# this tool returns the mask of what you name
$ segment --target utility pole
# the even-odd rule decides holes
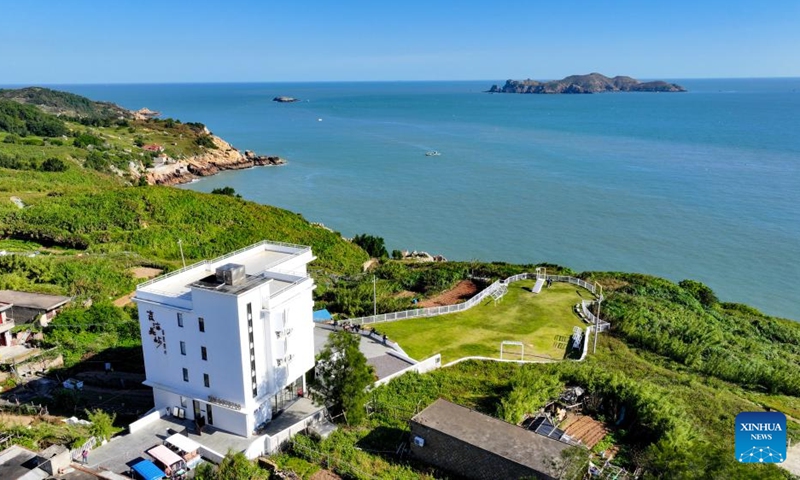
[[[179,246],[180,251],[183,265],[184,269],[186,266],[186,264],[182,248],[182,241],[180,238],[177,242]]]
[[[373,315],[377,315],[377,309],[376,288],[376,277],[377,276],[373,275],[373,301],[374,311]]]

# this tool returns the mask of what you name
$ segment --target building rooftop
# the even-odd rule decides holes
[[[18,307],[33,308],[48,311],[59,307],[70,301],[70,297],[9,290],[0,290],[0,303],[12,304]]]
[[[18,445],[13,445],[0,453],[0,478],[7,479],[18,479],[26,475],[32,478],[47,478],[47,473],[37,468],[39,464],[38,454]]]
[[[272,293],[286,287],[281,283],[293,283],[275,278],[266,272],[271,271],[280,273],[282,265],[304,255],[308,256],[306,262],[313,260],[310,247],[276,242],[263,241],[231,253],[209,260],[205,260],[158,277],[138,285],[137,290],[139,292],[171,297],[189,296],[192,288],[203,288],[230,294],[238,294],[269,281],[273,282]],[[215,278],[216,269],[233,264],[244,266],[247,274],[243,280],[235,285],[226,285]]]
[[[537,471],[546,472],[551,468],[550,460],[559,458],[561,452],[570,446],[556,440],[548,438],[517,426],[442,399],[438,399],[428,407],[413,417],[410,421],[451,436],[461,441]]]

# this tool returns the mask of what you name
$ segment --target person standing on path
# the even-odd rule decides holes
[[[82,452],[81,457],[82,455],[82,461],[84,465],[87,465],[88,463],[88,450],[86,449],[85,448]]]

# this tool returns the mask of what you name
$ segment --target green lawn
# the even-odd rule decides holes
[[[530,292],[533,280],[516,282],[510,285],[508,292],[496,305],[491,298],[464,312],[428,318],[405,320],[374,325],[380,333],[386,333],[391,340],[397,341],[407,354],[416,359],[423,359],[440,352],[444,363],[466,356],[483,356],[499,358],[500,341],[520,341],[524,343],[526,359],[533,359],[532,354],[560,359],[564,357],[566,349],[556,347],[555,336],[571,336],[573,326],[586,326],[573,312],[573,306],[582,299],[592,299],[591,293],[579,287],[564,283],[554,283],[550,289],[543,288],[541,294],[535,295]],[[511,347],[511,354],[505,358],[518,358],[518,347]]]

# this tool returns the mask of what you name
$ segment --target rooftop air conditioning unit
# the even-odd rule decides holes
[[[245,266],[237,264],[226,264],[216,269],[216,277],[218,282],[233,286],[240,284],[246,279]]]

